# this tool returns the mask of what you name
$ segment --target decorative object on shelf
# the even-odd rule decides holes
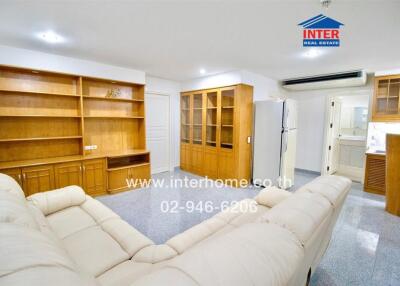
[[[109,89],[106,95],[107,98],[117,98],[121,96],[121,90],[118,88],[111,88],[113,89]]]

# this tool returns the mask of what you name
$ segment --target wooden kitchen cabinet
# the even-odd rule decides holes
[[[400,121],[400,75],[394,75],[390,76],[375,77],[374,95],[372,113],[372,121],[389,121]]]
[[[83,174],[83,187],[86,193],[92,196],[106,194],[106,185],[107,185],[105,169],[105,159],[97,159],[95,160],[88,160],[82,162]]]
[[[53,165],[41,165],[39,166],[22,168],[22,175],[23,187],[26,197],[35,193],[48,191],[55,188],[54,179],[54,169]]]
[[[386,156],[383,154],[371,154],[367,153],[366,156],[365,179],[364,184],[364,191],[377,194],[385,195],[386,177]]]
[[[60,188],[72,185],[75,185],[83,187],[83,172],[82,163],[80,161],[76,162],[64,163],[55,165],[54,169],[55,173],[55,188]]]

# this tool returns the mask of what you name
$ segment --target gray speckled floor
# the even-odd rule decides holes
[[[400,285],[400,218],[389,214],[384,211],[384,197],[363,192],[361,184],[354,183],[335,227],[331,242],[311,281],[311,286],[336,286],[359,285],[375,286]],[[222,189],[204,188],[195,189],[175,187],[157,187],[153,186],[147,189],[136,190],[110,196],[97,197],[98,199],[111,208],[130,224],[157,243],[162,243],[175,235],[195,225],[217,213],[216,209],[209,213],[196,211],[190,212],[178,209],[177,213],[162,213],[161,208],[162,201],[176,201],[183,207],[187,201],[200,202],[211,201],[214,206],[218,206],[224,201],[238,201],[245,198],[252,198],[259,192],[258,188],[239,189],[227,187]],[[315,178],[314,174],[297,171],[293,191]],[[172,173],[168,172],[155,175],[154,177],[159,179],[163,178],[168,180],[172,177],[179,178],[201,178],[179,170]]]
[[[174,173],[168,172],[153,175],[153,179],[163,179],[169,187],[162,187],[153,185],[149,188],[125,192],[118,194],[99,197],[96,198],[112,209],[130,224],[158,244],[166,242],[170,238],[199,223],[219,212],[219,208],[224,201],[228,202],[237,201],[247,198],[254,198],[261,188],[251,187],[244,189],[234,188],[226,186],[222,188],[218,189],[210,187],[188,188],[173,185],[169,183],[171,178],[181,179],[188,178],[197,180],[203,178],[177,169]],[[185,204],[193,202],[196,206],[200,202],[203,206],[206,201],[211,202],[215,209],[210,212],[196,210],[191,211],[190,205],[187,209]],[[175,203],[179,206],[176,213],[164,212],[161,209],[163,203],[167,202],[170,209],[172,209]],[[182,207],[185,209],[178,209]]]

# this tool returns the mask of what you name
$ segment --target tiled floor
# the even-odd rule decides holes
[[[354,183],[336,225],[329,248],[312,278],[311,285],[316,286],[336,286],[359,285],[375,286],[400,285],[400,218],[389,214],[384,211],[384,197],[363,192],[361,184]],[[171,237],[210,217],[218,211],[217,209],[209,213],[196,211],[190,212],[178,209],[176,213],[163,213],[160,208],[163,201],[176,201],[179,206],[184,206],[189,200],[195,203],[209,201],[215,206],[219,206],[223,201],[235,201],[254,196],[258,193],[259,188],[238,189],[227,187],[219,189],[201,187],[194,189],[177,186],[162,187],[153,185],[151,188],[123,193],[116,195],[97,198],[110,207],[133,226],[157,243],[163,243]],[[166,172],[153,177],[160,179],[181,178],[185,177],[199,179],[201,178],[178,170],[172,173]],[[294,190],[312,180],[317,175],[301,172],[296,173]]]

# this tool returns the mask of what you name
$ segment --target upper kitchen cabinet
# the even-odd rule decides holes
[[[375,77],[375,88],[373,106],[373,110],[372,121],[400,121],[400,103],[399,99],[400,91],[400,75],[394,75],[396,76],[391,76]]]

